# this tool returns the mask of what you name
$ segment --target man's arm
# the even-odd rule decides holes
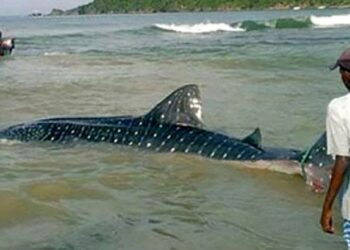
[[[344,156],[336,156],[335,163],[332,170],[332,175],[329,186],[323,205],[323,209],[320,221],[323,231],[327,233],[334,233],[334,230],[332,222],[332,206],[335,199],[343,182],[344,176],[347,170],[350,161],[350,157]]]

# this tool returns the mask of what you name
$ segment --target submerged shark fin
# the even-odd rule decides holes
[[[189,85],[186,85],[178,89],[173,92],[158,104],[147,114],[145,116],[146,119],[152,119],[162,123],[179,124],[187,126],[198,127],[202,128],[204,125],[202,119],[202,103],[198,86],[193,84]]]
[[[261,132],[259,128],[256,128],[253,132],[242,140],[242,142],[249,144],[257,148],[262,148],[262,139]]]

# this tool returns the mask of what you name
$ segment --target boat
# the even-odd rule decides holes
[[[29,15],[29,16],[34,17],[41,17],[44,15],[42,13],[36,10]]]

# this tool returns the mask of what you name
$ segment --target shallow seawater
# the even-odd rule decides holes
[[[325,16],[343,15],[348,10],[311,10],[307,11],[284,11],[209,13],[195,13],[32,18],[26,17],[0,17],[0,28],[4,34],[17,37],[14,55],[0,60],[0,127],[45,117],[66,116],[123,115],[140,115],[145,113],[176,88],[188,83],[198,84],[202,95],[204,118],[207,127],[242,139],[259,126],[263,135],[263,145],[304,149],[312,145],[317,137],[323,132],[326,107],[331,98],[345,93],[337,73],[326,69],[348,45],[347,25],[321,27],[309,24],[290,28],[290,24],[278,29],[269,25],[285,18],[308,20],[312,15]],[[176,154],[158,154],[105,144],[93,145],[88,144],[58,145],[47,143],[34,144],[2,141],[0,145],[0,249],[235,249],[239,250],[262,249],[344,249],[340,233],[340,216],[336,214],[337,236],[329,236],[322,233],[319,223],[323,195],[311,192],[302,177],[247,168],[243,164],[210,160],[196,156]],[[268,23],[269,28],[240,31],[235,25],[244,21],[253,21],[257,24]],[[220,31],[211,30],[214,23],[219,23]],[[166,29],[157,28],[156,24],[168,25]],[[197,32],[204,28],[211,32]]]
[[[341,245],[338,238],[329,238],[320,233],[317,222],[321,197],[309,190],[301,177],[248,169],[238,165],[188,156],[145,153],[119,149],[107,145],[93,146],[77,146],[70,148],[37,147],[21,145],[13,145],[0,150],[5,157],[1,160],[0,224],[2,248],[20,249],[59,249],[211,249],[217,247],[239,249],[266,249],[312,249],[316,246],[326,249]]]

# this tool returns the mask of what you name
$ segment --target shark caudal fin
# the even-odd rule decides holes
[[[202,119],[202,103],[199,89],[197,85],[192,84],[190,85],[186,85],[176,90],[164,99],[152,109],[149,113],[144,116],[145,119],[149,119],[157,121],[161,123],[179,124],[189,126],[198,127],[202,128],[204,125]]]
[[[322,192],[326,189],[329,183],[331,171],[334,163],[333,157],[327,154],[327,140],[326,133],[323,133],[318,139],[315,144],[304,153],[301,161],[301,165],[306,182],[314,191]]]

